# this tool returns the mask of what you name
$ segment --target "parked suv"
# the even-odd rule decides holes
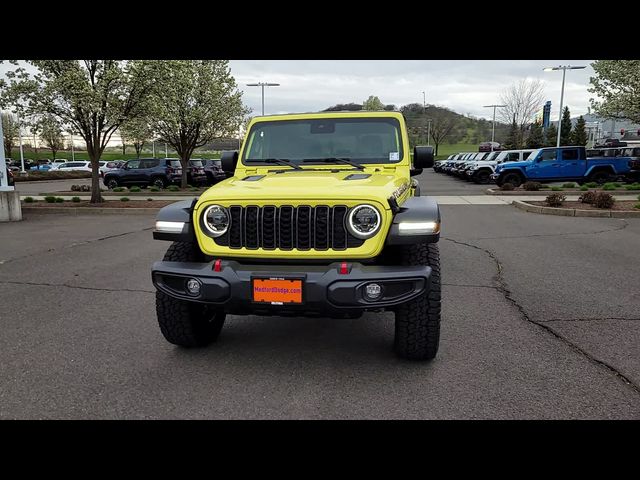
[[[213,185],[227,178],[227,176],[222,167],[221,161],[218,159],[203,159],[202,161],[207,179],[207,185]]]
[[[254,117],[250,123],[240,152],[223,152],[221,159],[223,168],[234,176],[208,189],[198,199],[176,202],[159,210],[153,235],[155,239],[172,241],[162,261],[154,262],[151,273],[156,292],[156,312],[161,332],[168,342],[185,347],[207,346],[217,338],[228,315],[252,315],[325,316],[337,318],[357,318],[365,312],[391,311],[395,318],[395,351],[399,357],[414,360],[434,359],[438,350],[441,312],[440,264],[438,246],[441,223],[439,207],[434,198],[420,194],[420,186],[410,178],[433,165],[433,148],[424,146],[414,146],[412,160],[405,120],[400,112],[327,112]],[[378,321],[375,315],[366,321]]]
[[[145,186],[152,185],[160,188],[164,188],[173,183],[178,183],[181,181],[182,171],[179,159],[157,159],[149,158],[147,159],[139,159],[127,161],[122,168],[105,172],[103,181],[105,186],[111,189],[120,186],[125,186],[134,185]]]
[[[187,180],[188,184],[195,186],[196,185],[205,185],[207,182],[207,177],[206,175],[203,161],[199,159],[189,160],[189,167],[187,171]]]

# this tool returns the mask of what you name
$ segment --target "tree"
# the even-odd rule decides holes
[[[514,116],[509,132],[505,141],[503,145],[506,149],[511,150],[520,148],[520,129],[517,123],[515,116]]]
[[[362,104],[350,103],[346,104],[338,104],[328,108],[323,111],[359,111],[363,110],[363,108]]]
[[[385,106],[380,100],[377,96],[370,96],[368,99],[363,102],[363,110],[373,111],[377,111],[384,110]]]
[[[626,119],[636,123],[640,123],[640,60],[598,60],[591,64],[596,75],[590,78],[591,87],[588,91],[595,94],[597,98],[591,98],[590,103],[596,114],[605,118]]]
[[[500,96],[500,103],[506,106],[499,109],[498,114],[499,118],[506,123],[511,123],[515,122],[521,132],[515,139],[519,147],[522,143],[522,138],[524,134],[525,128],[530,122],[535,113],[540,109],[544,102],[543,85],[539,80],[534,80],[524,79],[512,85],[503,91]]]
[[[19,125],[16,117],[13,113],[6,111],[1,113],[2,126],[4,137],[4,142],[5,156],[9,159],[12,155],[12,150],[14,146],[14,142],[15,138],[19,136]]]
[[[526,148],[532,149],[543,147],[544,143],[543,130],[541,125],[535,121],[531,126],[530,129],[526,144]]]
[[[582,146],[586,146],[588,140],[588,136],[586,130],[586,123],[583,117],[584,116],[580,116],[577,121],[575,126],[571,134],[571,145]]]
[[[144,114],[144,100],[149,92],[154,78],[153,71],[157,62],[149,61],[91,60],[27,60],[29,64],[38,70],[34,75],[21,67],[6,73],[10,83],[1,100],[17,106],[28,115],[45,114],[53,115],[79,133],[85,142],[92,167],[91,203],[100,203],[104,201],[100,193],[99,172],[99,160],[112,135],[124,121]]]
[[[246,115],[251,112],[242,105],[242,94],[237,87],[226,60],[167,60],[158,62],[159,73],[150,97],[150,128],[175,149],[179,156],[182,166],[182,188],[187,187],[187,172],[188,162],[194,150],[212,141],[213,139],[236,134]]]
[[[430,130],[435,147],[435,155],[438,155],[439,146],[450,133],[456,125],[457,121],[455,114],[450,110],[442,108],[438,112],[431,115],[432,122]]]
[[[557,136],[558,132],[556,127],[554,123],[550,123],[545,133],[545,140],[544,145],[545,147],[556,146],[557,144]]]
[[[388,104],[384,106],[384,110],[387,111],[395,111],[396,109],[396,105],[392,104]]]
[[[54,160],[58,151],[64,149],[64,139],[60,122],[52,115],[48,114],[43,116],[37,123],[37,128],[40,132],[40,137],[44,142],[46,147],[50,149]]]
[[[561,132],[560,136],[561,140],[561,146],[567,146],[571,144],[571,130],[572,126],[569,109],[566,105],[563,110],[561,122]]]
[[[121,137],[123,140],[123,146],[126,138],[129,143],[133,144],[137,158],[140,158],[142,149],[147,142],[153,137],[153,133],[150,128],[148,121],[146,118],[139,117],[125,122],[121,125],[120,130]]]

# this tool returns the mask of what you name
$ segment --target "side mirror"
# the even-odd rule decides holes
[[[220,158],[221,162],[222,170],[228,173],[234,173],[238,159],[238,151],[223,151]]]
[[[411,168],[410,171],[410,176],[415,176],[419,175],[423,173],[423,168]]]
[[[413,164],[415,169],[430,168],[433,166],[434,162],[433,148],[428,146],[415,146],[414,149]]]

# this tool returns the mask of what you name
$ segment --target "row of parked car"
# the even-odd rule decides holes
[[[580,146],[566,146],[535,149],[509,150],[489,152],[465,152],[452,155],[446,159],[435,163],[433,167],[435,171],[483,184],[494,182],[499,186],[509,183],[516,187],[528,181],[534,181],[542,183],[566,181],[572,181],[580,184],[590,182],[601,184],[616,180],[635,182],[640,181],[640,147],[634,146],[610,148],[586,149]]]

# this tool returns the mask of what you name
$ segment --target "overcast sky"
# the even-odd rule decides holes
[[[552,119],[557,119],[562,77],[562,71],[543,72],[544,66],[571,65],[585,65],[587,69],[567,71],[564,105],[568,105],[573,116],[586,113],[589,105],[589,77],[593,75],[592,60],[516,60],[512,61],[476,60],[399,61],[341,60],[334,61],[306,60],[251,61],[238,60],[230,62],[231,70],[244,94],[244,101],[258,116],[261,111],[261,87],[246,87],[245,83],[262,82],[281,83],[280,87],[265,87],[265,113],[276,113],[317,111],[339,103],[360,103],[371,95],[377,95],[383,103],[399,106],[409,103],[422,103],[425,90],[427,103],[447,107],[459,113],[490,118],[493,110],[482,106],[499,102],[499,94],[503,89],[524,78],[541,79],[545,84],[545,99],[552,102]]]
[[[562,76],[561,71],[543,72],[544,66],[571,65],[585,65],[587,69],[567,71],[564,104],[569,106],[573,117],[585,113],[589,104],[589,77],[593,75],[592,60],[504,60],[500,61],[490,60],[415,60],[376,60],[284,60],[270,61],[231,60],[231,70],[244,94],[244,102],[253,109],[253,115],[261,114],[261,88],[247,87],[245,83],[264,82],[281,83],[280,87],[265,87],[265,113],[279,113],[317,111],[339,103],[360,103],[371,95],[377,95],[383,103],[399,106],[409,103],[422,103],[425,90],[427,103],[447,107],[459,113],[490,118],[493,110],[482,106],[499,102],[499,94],[503,89],[524,78],[534,78],[542,80],[545,86],[545,99],[552,102],[552,119],[557,119]],[[0,65],[0,77],[12,66],[5,63]]]

